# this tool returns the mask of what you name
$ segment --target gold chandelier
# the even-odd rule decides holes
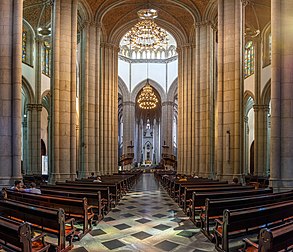
[[[138,104],[141,109],[147,109],[145,110],[153,109],[155,108],[158,102],[158,99],[156,95],[153,90],[152,86],[149,84],[148,79],[145,86],[144,86],[142,91],[139,96],[137,100]]]
[[[131,29],[125,36],[125,40],[131,45],[133,49],[140,50],[151,50],[156,49],[163,46],[163,45],[167,45],[167,35],[166,31],[158,26],[153,20],[158,16],[157,11],[153,9],[143,9],[136,12],[141,20],[133,27]]]

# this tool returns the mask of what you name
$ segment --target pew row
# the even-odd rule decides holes
[[[245,244],[245,248],[241,251],[250,252],[262,252],[285,251],[292,251],[293,249],[293,222],[287,222],[269,229],[267,228],[261,229],[259,236],[259,242],[257,243],[251,241],[250,239],[246,238],[244,240]]]
[[[45,252],[49,250],[50,244],[46,244],[44,240],[45,234],[43,234],[33,237],[31,227],[29,223],[25,222],[19,222],[9,219],[0,216],[0,249],[1,246],[5,249],[12,251],[33,252]]]
[[[245,208],[234,210],[224,210],[222,219],[215,219],[216,225],[214,229],[215,239],[215,248],[219,251],[224,251],[229,252],[230,249],[229,244],[230,239],[254,234],[257,235],[261,228],[265,226],[270,229],[274,225],[279,224],[285,221],[291,220],[293,216],[293,200],[275,204],[274,204],[249,208]]]
[[[73,224],[74,218],[66,219],[65,212],[61,208],[57,210],[52,208],[42,207],[12,200],[4,199],[0,199],[0,211],[5,218],[7,218],[19,221],[29,222],[34,228],[46,233],[54,234],[57,238],[59,244],[51,244],[56,247],[58,251],[68,251],[73,248],[72,240],[75,232],[75,228]]]
[[[16,191],[4,188],[2,190],[2,194],[5,199],[10,199],[35,205],[47,207],[57,209],[62,208],[65,212],[66,216],[70,218],[71,217],[75,218],[76,221],[82,221],[83,227],[81,232],[76,232],[75,235],[77,235],[79,239],[87,233],[92,230],[92,223],[94,215],[94,209],[97,209],[99,212],[99,219],[101,214],[101,209],[99,205],[88,205],[87,200],[85,197],[81,199],[76,198],[72,198],[54,195],[54,196],[29,193],[24,192],[20,191]]]

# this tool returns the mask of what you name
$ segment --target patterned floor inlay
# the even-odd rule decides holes
[[[79,241],[74,242],[74,249],[71,251],[82,252],[101,252],[112,251],[135,252],[161,252],[168,251],[177,252],[206,251],[204,252],[216,251],[214,245],[208,241],[206,237],[195,226],[163,189],[158,184],[154,178],[153,174],[143,174],[139,180],[132,189],[108,215],[100,222],[96,225],[90,233],[86,235]]]

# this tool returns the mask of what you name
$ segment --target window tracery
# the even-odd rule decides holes
[[[42,73],[50,77],[51,75],[51,50],[50,43],[46,41],[45,41],[43,45],[42,52]]]
[[[244,64],[244,76],[245,78],[250,76],[250,75],[254,74],[254,48],[253,43],[254,42],[250,41],[246,43],[245,47]]]

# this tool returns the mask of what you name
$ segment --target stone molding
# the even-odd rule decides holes
[[[130,101],[126,101],[121,104],[124,106],[135,106],[135,102]]]
[[[41,104],[27,104],[27,110],[30,111],[34,110],[41,111],[42,111],[43,107],[43,105]]]
[[[258,111],[262,111],[269,112],[269,105],[262,105],[256,104],[252,106],[254,107],[253,108],[255,112]]]
[[[165,106],[172,106],[173,108],[174,102],[170,101],[165,101],[163,102],[162,103],[162,107]]]

